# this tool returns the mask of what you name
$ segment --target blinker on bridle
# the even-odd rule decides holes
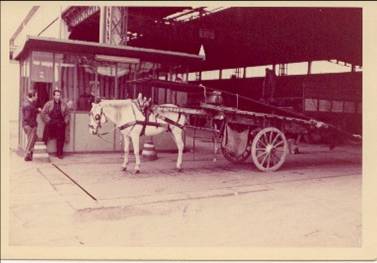
[[[94,115],[94,119],[97,123],[98,124],[97,127],[96,131],[99,130],[97,129],[102,127],[101,123],[100,119],[101,121],[101,117],[103,114],[103,110],[101,107],[101,110],[99,114],[97,113],[98,114]],[[89,124],[88,126],[93,129],[95,129],[95,127],[93,125]],[[90,111],[89,116],[93,116],[93,113],[91,112]]]

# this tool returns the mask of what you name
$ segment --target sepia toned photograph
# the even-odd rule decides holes
[[[7,259],[214,259],[279,259],[272,251],[290,248],[294,250],[284,259],[337,259],[361,257],[371,232],[364,230],[368,223],[363,198],[369,193],[365,186],[365,115],[366,84],[364,75],[366,44],[364,40],[366,8],[354,2],[332,5],[321,2],[285,4],[254,2],[89,2],[1,2],[2,80],[2,211],[2,258]],[[347,251],[337,256],[315,253],[316,249],[343,249]],[[294,251],[306,250],[311,252],[299,256]]]

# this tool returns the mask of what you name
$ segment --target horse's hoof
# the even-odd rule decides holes
[[[183,172],[183,169],[181,168],[177,168],[177,172],[179,172],[179,173]]]
[[[140,172],[140,170],[135,170],[134,174],[139,174]]]
[[[125,171],[123,172],[127,171],[127,168],[126,167],[122,167],[121,171]]]

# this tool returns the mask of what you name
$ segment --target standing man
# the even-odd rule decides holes
[[[53,99],[49,101],[45,104],[41,113],[41,117],[46,124],[43,135],[43,139],[47,145],[48,140],[54,138],[56,139],[56,143],[57,157],[62,160],[63,156],[63,150],[65,139],[65,128],[69,123],[70,117],[69,110],[65,102],[61,100],[61,90],[53,90]]]
[[[37,119],[38,110],[36,106],[37,95],[36,91],[32,90],[34,91],[29,91],[27,97],[24,102],[22,108],[22,124],[25,134],[26,132],[27,138],[27,143],[25,155],[24,161],[31,161],[33,157],[33,151],[35,143],[37,139],[37,122],[36,117]]]

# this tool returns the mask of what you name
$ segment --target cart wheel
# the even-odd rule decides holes
[[[252,159],[255,165],[259,170],[264,171],[276,171],[281,167],[285,160],[286,156],[288,152],[288,144],[285,135],[278,129],[273,127],[269,127],[261,130],[255,137],[253,141],[251,151],[252,155]]]

